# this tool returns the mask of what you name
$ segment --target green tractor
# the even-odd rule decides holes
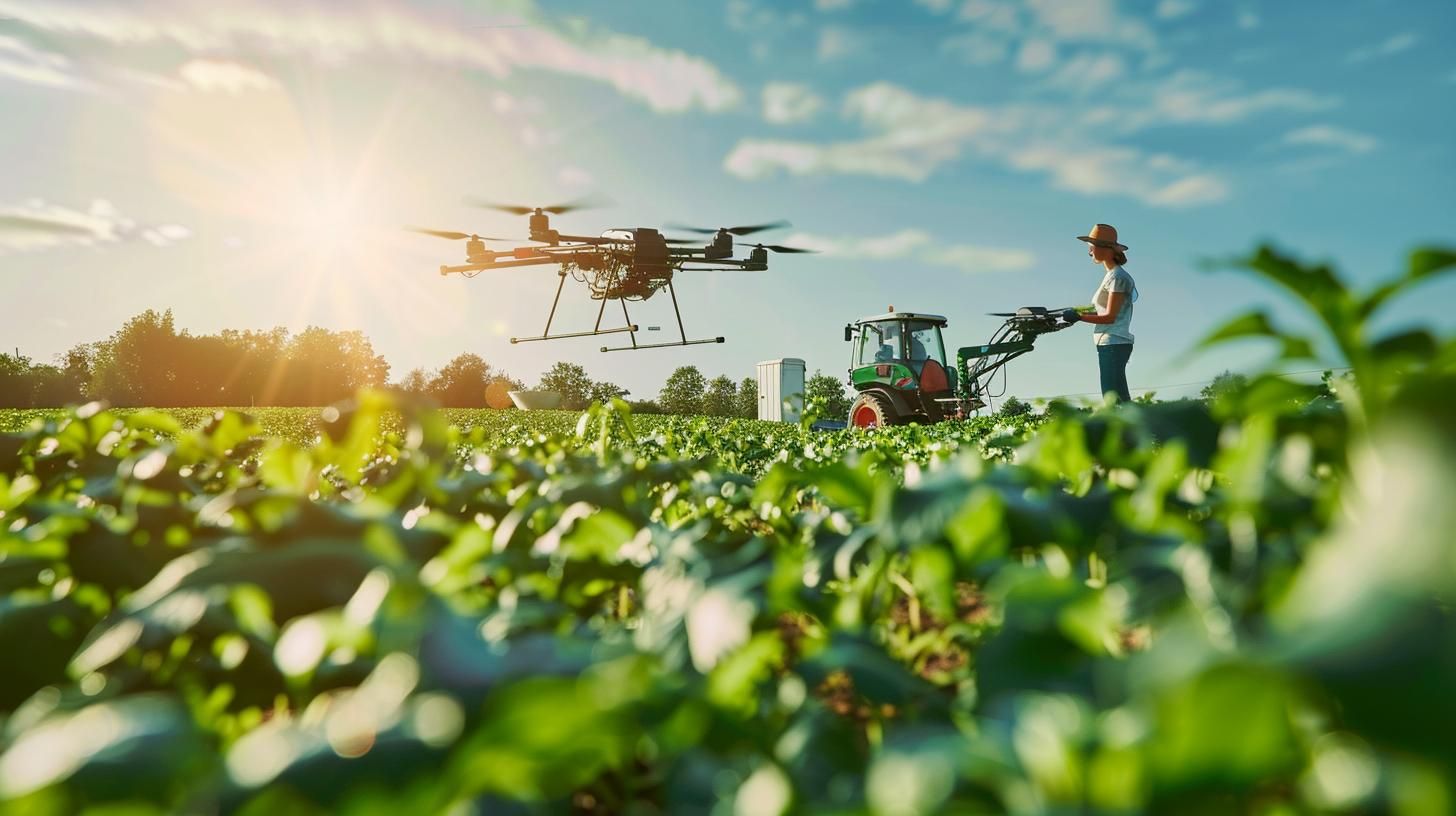
[[[862,319],[845,327],[845,340],[851,343],[850,385],[859,393],[851,405],[847,425],[864,428],[913,423],[926,424],[967,417],[984,407],[990,376],[1012,360],[1032,350],[1036,337],[1071,326],[1061,318],[1062,310],[1026,306],[1013,313],[995,313],[1006,320],[987,344],[958,349],[954,367],[949,367],[941,331],[949,323],[944,316],[892,310],[888,313]]]

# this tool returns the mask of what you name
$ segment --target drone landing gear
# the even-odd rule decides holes
[[[515,344],[522,342],[528,342],[594,336],[628,332],[634,333],[640,328],[627,319],[627,325],[617,328],[601,329],[601,324],[605,309],[606,298],[602,298],[602,304],[593,330],[588,332],[563,333],[552,335],[550,330],[567,274],[565,271],[560,271],[558,288],[555,295],[542,336],[526,337],[510,337],[510,343]],[[626,317],[625,302],[624,304],[624,317]]]
[[[626,300],[621,301],[625,320],[629,325],[629,331],[632,342],[631,346],[611,347],[601,347],[601,352],[635,350],[696,345],[703,344],[720,344],[726,342],[724,337],[690,341],[687,339],[674,289],[670,278],[667,285],[673,304],[681,339],[679,342],[644,344],[637,343],[635,335],[637,327],[632,324],[627,312]]]

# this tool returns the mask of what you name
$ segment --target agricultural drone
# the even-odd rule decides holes
[[[475,201],[473,205],[529,217],[528,245],[508,250],[491,250],[486,242],[513,240],[452,231],[412,228],[417,232],[449,240],[466,240],[466,264],[440,266],[440,274],[473,277],[484,271],[527,266],[558,266],[559,282],[542,335],[509,338],[515,343],[628,333],[632,345],[600,348],[602,352],[724,343],[725,337],[688,340],[672,281],[678,272],[727,270],[766,271],[769,253],[802,253],[812,251],[773,244],[752,244],[747,258],[735,258],[735,238],[789,226],[786,222],[720,228],[670,227],[711,237],[701,246],[691,246],[697,240],[667,237],[657,229],[644,227],[607,229],[599,236],[568,235],[551,228],[550,217],[590,207],[582,202],[543,207],[505,205]],[[632,321],[626,303],[644,301],[665,288],[671,297],[680,337],[678,342],[638,343],[639,326]],[[551,329],[567,276],[587,285],[592,300],[601,301],[593,330],[551,334]],[[621,302],[624,326],[602,328],[607,301]]]

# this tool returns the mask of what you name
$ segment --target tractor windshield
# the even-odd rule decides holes
[[[907,324],[909,335],[909,359],[916,364],[917,371],[924,361],[933,359],[943,367],[947,364],[939,324],[920,321],[912,321]]]
[[[864,322],[858,340],[854,362],[856,366],[888,362],[892,360],[903,358],[901,327],[899,321]]]

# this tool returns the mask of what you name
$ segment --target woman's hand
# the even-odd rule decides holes
[[[1127,299],[1127,294],[1123,292],[1110,292],[1108,298],[1106,310],[1095,314],[1082,315],[1080,319],[1084,322],[1101,325],[1113,324]]]
[[[1077,310],[1072,308],[1068,308],[1061,313],[1062,319],[1069,324],[1072,323],[1080,322],[1081,316]]]

